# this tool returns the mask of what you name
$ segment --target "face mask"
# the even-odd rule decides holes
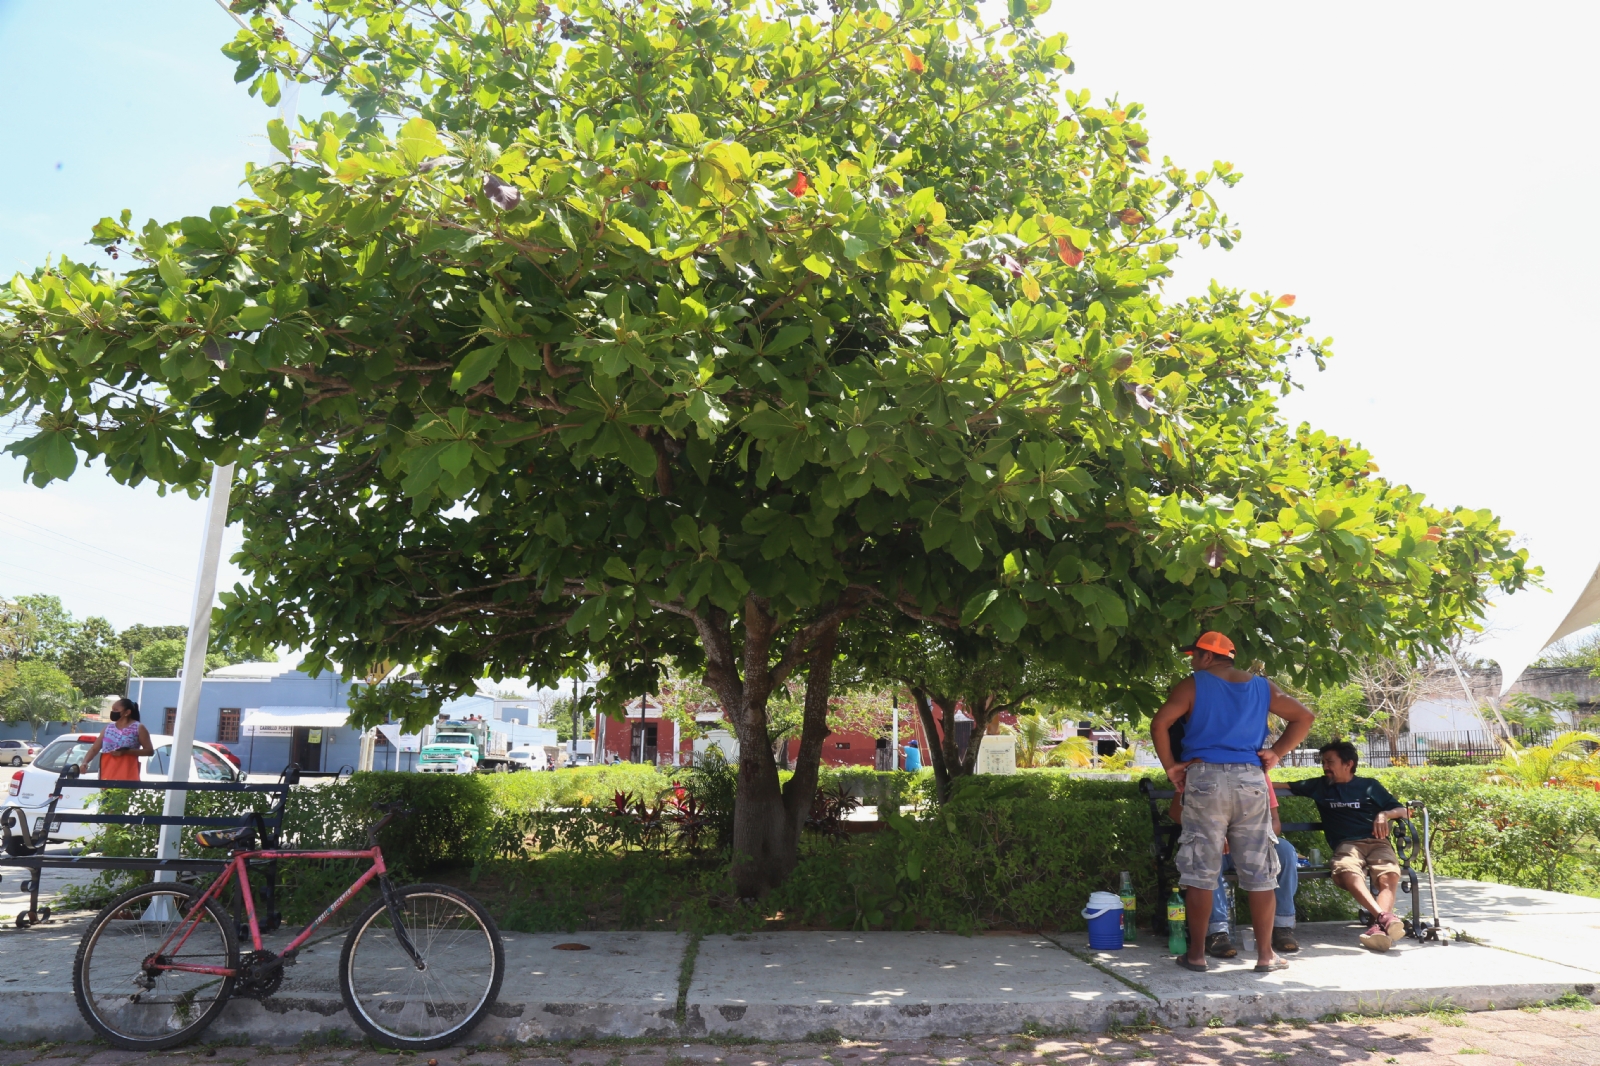
[[[118,711],[112,711],[109,717],[112,722],[116,722],[120,720],[122,716],[122,712]]]

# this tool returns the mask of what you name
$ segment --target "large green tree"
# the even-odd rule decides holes
[[[1440,511],[1376,477],[1366,455],[1340,439],[1284,426],[1273,404],[1294,353],[1323,357],[1284,299],[1221,290],[1169,304],[1159,288],[1183,242],[1235,239],[1211,192],[1237,178],[1224,163],[1196,173],[1150,159],[1139,111],[1062,88],[1066,40],[1031,27],[1042,0],[1015,0],[997,25],[955,0],[730,3],[495,0],[479,5],[333,0],[240,3],[239,77],[274,104],[286,78],[319,83],[343,108],[269,133],[281,161],[249,170],[247,199],[169,224],[106,218],[95,235],[125,274],[61,259],[12,284],[0,301],[0,409],[31,408],[39,432],[11,446],[40,484],[98,457],[116,478],[202,489],[211,462],[238,461],[247,586],[227,595],[223,626],[255,643],[306,646],[309,662],[372,678],[411,663],[429,688],[411,717],[486,674],[549,682],[585,653],[607,664],[601,695],[611,703],[655,684],[667,660],[702,670],[742,741],[734,869],[741,892],[758,893],[788,871],[816,783],[841,625],[868,607],[1000,643],[1045,648],[1098,685],[1149,677],[1202,622],[1256,628],[1245,644],[1309,680],[1343,669],[1336,649],[1436,642],[1473,619],[1488,584],[1519,585],[1524,561],[1488,513]],[[768,744],[768,699],[790,683],[803,692],[800,756],[784,789]],[[397,706],[377,684],[361,714]]]

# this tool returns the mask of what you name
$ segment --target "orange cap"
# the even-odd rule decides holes
[[[1212,631],[1206,631],[1192,644],[1178,650],[1185,652],[1205,651],[1230,658],[1235,656],[1235,647],[1232,641],[1220,632]]]

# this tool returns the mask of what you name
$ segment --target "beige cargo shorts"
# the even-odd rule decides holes
[[[1237,872],[1239,889],[1247,892],[1276,890],[1280,868],[1272,825],[1265,777],[1259,764],[1190,763],[1184,788],[1182,826],[1176,863],[1181,885],[1214,890],[1221,876],[1225,841]]]

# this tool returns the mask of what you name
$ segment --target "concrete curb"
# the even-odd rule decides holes
[[[1146,939],[1119,952],[1091,952],[1081,935],[794,932],[702,937],[687,967],[691,937],[674,933],[505,934],[507,974],[498,1006],[468,1040],[486,1044],[634,1037],[784,1041],[827,1032],[868,1039],[1010,1034],[1025,1029],[1097,1031],[1149,1021],[1175,1027],[1452,1008],[1473,1011],[1550,1002],[1574,992],[1595,1001],[1600,983],[1600,900],[1458,881],[1446,886],[1461,900],[1445,912],[1494,937],[1494,945],[1401,945],[1381,956],[1356,946],[1356,928],[1340,922],[1300,926],[1301,949],[1286,971],[1256,975],[1244,958],[1215,963],[1208,974],[1190,974],[1174,966],[1162,943]],[[75,1008],[70,972],[86,915],[24,931],[0,930],[0,1011],[9,1040],[83,1041],[92,1035]],[[335,974],[343,933],[336,931],[307,947],[278,994],[265,1002],[232,1001],[206,1038],[268,1044],[359,1038],[361,1032],[343,1008]]]

